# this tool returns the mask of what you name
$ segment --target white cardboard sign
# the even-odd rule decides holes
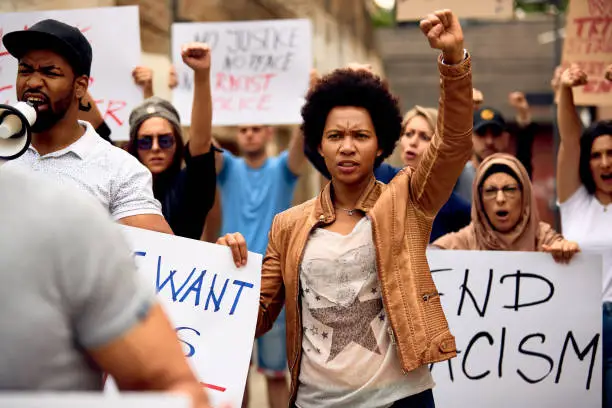
[[[302,122],[300,112],[307,89],[312,61],[312,38],[310,21],[305,19],[210,23],[175,23],[172,27],[172,58],[177,71],[178,85],[173,92],[173,102],[180,114],[182,125],[190,125],[193,93],[193,71],[181,61],[180,51],[183,44],[196,41],[208,43],[212,49],[211,88],[213,100],[213,125],[220,126],[246,124],[293,124]]]
[[[456,336],[458,357],[447,362],[434,364],[432,374],[437,385],[434,389],[436,405],[463,408],[510,408],[531,406],[541,408],[566,407],[601,407],[602,368],[601,361],[601,327],[602,323],[601,288],[602,261],[600,256],[578,254],[569,265],[558,265],[549,254],[535,253],[432,250],[428,252],[429,263],[452,333]]]
[[[131,73],[133,69],[140,64],[141,48],[138,10],[137,6],[115,7],[9,13],[0,14],[0,36],[13,31],[22,30],[42,20],[51,18],[78,27],[91,44],[93,52],[89,91],[111,131],[111,138],[115,141],[129,140],[129,127],[128,120],[131,110],[143,100],[142,91],[134,84]],[[15,86],[17,74],[17,61],[1,45],[0,50],[0,103],[14,103],[17,99]]]
[[[126,237],[134,252],[138,267],[147,284],[154,290],[175,328],[187,358],[214,406],[227,402],[233,407],[240,407],[246,382],[252,350],[259,305],[262,255],[249,252],[247,265],[238,269],[233,263],[229,248],[200,241],[134,228],[124,227]]]

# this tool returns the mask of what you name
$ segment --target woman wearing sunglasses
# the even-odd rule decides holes
[[[189,142],[186,149],[183,143],[182,132],[178,113],[171,103],[158,97],[149,98],[131,112],[129,121],[130,125],[130,141],[127,150],[147,167],[153,175],[153,191],[156,198],[161,202],[163,214],[176,235],[194,239],[200,239],[207,214],[214,202],[216,186],[216,178],[214,156],[214,149],[211,145],[212,131],[212,104],[210,86],[210,49],[206,44],[194,43],[183,46],[182,55],[184,63],[194,70],[194,94]],[[182,168],[183,158],[186,166]]]
[[[434,242],[433,247],[443,249],[466,250],[542,251],[551,253],[557,262],[567,263],[579,249],[578,244],[566,240],[549,225],[540,221],[535,198],[532,191],[532,186],[525,168],[517,158],[508,154],[496,153],[483,160],[477,171],[473,186],[472,222],[466,227],[458,232],[445,235]]]

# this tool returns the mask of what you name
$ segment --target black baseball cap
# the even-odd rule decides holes
[[[8,52],[17,59],[21,59],[26,53],[32,50],[51,50],[64,57],[69,62],[77,76],[83,75],[90,76],[92,57],[92,48],[88,41],[78,28],[69,25],[53,19],[47,19],[38,22],[26,30],[10,32],[3,36],[2,41]]]
[[[473,131],[477,133],[487,127],[495,127],[502,131],[506,130],[506,123],[501,113],[497,110],[490,107],[484,107],[479,109],[474,112],[473,123]]]

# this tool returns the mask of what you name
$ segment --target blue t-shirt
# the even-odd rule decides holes
[[[220,187],[223,210],[222,219],[222,235],[227,233],[240,232],[245,238],[248,250],[256,253],[265,254],[268,241],[268,233],[275,215],[289,208],[291,204],[296,183],[298,177],[292,173],[288,166],[288,152],[285,151],[276,157],[270,158],[259,168],[250,168],[243,158],[237,158],[225,150],[223,154],[224,160],[223,167],[217,178]]]
[[[387,163],[382,162],[379,167],[374,170],[374,174],[376,179],[381,182],[387,184],[390,182],[401,169],[394,167]]]

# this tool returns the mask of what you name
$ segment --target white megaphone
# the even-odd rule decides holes
[[[25,102],[19,102],[12,106],[10,105],[0,104],[0,160],[12,160],[17,158],[26,152],[31,142],[31,126],[36,122],[36,111],[33,106]]]

